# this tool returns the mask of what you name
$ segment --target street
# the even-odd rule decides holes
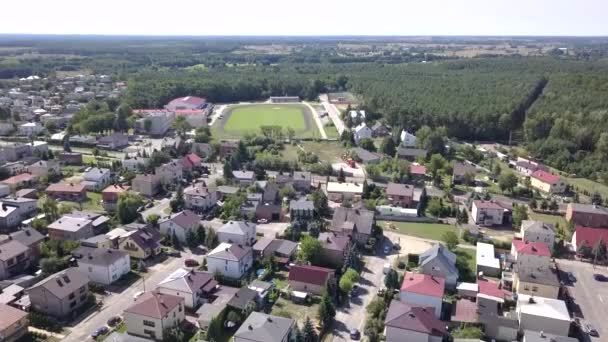
[[[159,202],[152,207],[143,211],[141,215],[144,220],[146,220],[149,215],[155,214],[162,218],[163,217],[167,215],[165,211],[170,205],[170,199],[166,198],[162,198]]]
[[[323,139],[327,139],[327,137],[323,124],[320,119],[319,114],[308,102],[304,101],[302,103],[307,107],[308,107],[318,128]]]

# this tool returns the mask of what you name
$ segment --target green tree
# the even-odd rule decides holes
[[[232,310],[227,314],[226,318],[227,320],[235,323],[236,324],[240,323],[242,318],[241,317],[236,311]]]
[[[518,180],[517,176],[512,172],[510,171],[505,171],[500,174],[498,181],[498,184],[502,192],[507,191],[511,193],[512,193],[516,186],[517,186]]]
[[[316,239],[309,236],[305,236],[301,239],[300,246],[300,250],[298,255],[298,259],[303,262],[309,262],[313,264],[317,264],[321,256],[322,246],[320,242]]]
[[[450,251],[454,251],[458,245],[459,243],[459,238],[457,234],[453,231],[448,231],[442,234],[442,240]]]
[[[250,158],[247,148],[242,140],[240,140],[238,144],[237,149],[235,156],[235,157],[239,164],[241,164],[247,162]]]
[[[371,152],[376,152],[376,147],[374,144],[373,140],[369,138],[361,138],[358,143],[359,147]]]
[[[395,270],[391,268],[386,275],[385,278],[384,282],[386,287],[390,291],[393,289],[398,289],[400,285],[399,282],[399,278],[398,274]]]
[[[321,300],[321,302],[318,308],[318,319],[322,326],[324,330],[330,327],[336,314],[335,306],[332,299],[327,291],[325,291]]]
[[[119,106],[116,110],[116,118],[113,125],[115,130],[121,132],[127,131],[126,130],[130,127],[129,126],[127,119],[132,115],[132,109],[127,105],[124,104]]]
[[[150,133],[152,126],[152,120],[148,118],[144,119],[144,130],[149,133]]]
[[[147,217],[146,221],[150,226],[155,228],[158,227],[158,222],[160,218],[160,216],[156,214],[152,214]]]
[[[548,209],[553,212],[557,212],[559,208],[558,204],[555,199],[552,199],[549,204]]]
[[[186,245],[191,249],[192,249],[198,246],[199,242],[197,234],[192,230],[188,230],[186,234]]]
[[[197,238],[197,240],[199,244],[204,244],[206,236],[206,229],[204,226],[200,225],[199,226],[197,229],[197,234],[196,232]],[[209,229],[211,229],[210,227]]]
[[[139,215],[138,210],[144,203],[143,198],[139,195],[135,193],[129,192],[124,192],[119,195],[117,206],[117,210],[116,214],[118,219],[121,224],[125,224],[133,222]]]
[[[170,204],[171,208],[174,213],[182,211],[184,209],[185,203],[183,191],[181,184],[178,184],[175,197],[171,199]]]
[[[590,258],[592,255],[593,254],[592,249],[589,245],[589,243],[587,240],[583,240],[579,246],[578,245],[577,252],[578,254],[585,258]]]
[[[228,160],[227,159],[224,163],[223,170],[223,178],[229,180],[234,178],[232,166],[231,162]]]
[[[606,244],[602,238],[601,237],[593,247],[592,252],[594,259],[594,263],[600,261],[600,262],[606,260],[607,254],[607,248]]]
[[[442,200],[439,198],[434,197],[429,200],[427,207],[427,210],[430,215],[435,217],[439,217],[442,216],[443,211],[443,207]]]
[[[163,334],[163,338],[162,341],[165,342],[181,342],[187,340],[185,336],[185,333],[180,329],[176,327],[172,327],[174,328],[169,328],[164,330]]]
[[[431,176],[434,182],[437,182],[440,174],[440,171],[445,167],[447,162],[443,156],[439,154],[433,154],[427,164],[427,169]]]
[[[311,319],[307,316],[304,323],[302,330],[302,341],[305,342],[316,342],[318,341],[318,337],[315,330],[312,322]]]
[[[42,204],[42,210],[45,216],[48,220],[50,222],[57,220],[59,218],[58,209],[58,205],[56,201],[52,198],[48,196],[45,196],[40,200]]]
[[[512,213],[513,221],[513,226],[517,228],[522,226],[521,225],[522,221],[529,219],[527,207],[524,205],[518,205],[517,203],[513,203],[513,215]]]
[[[216,246],[218,242],[216,234],[214,229],[210,228],[207,232],[206,234],[204,243],[206,247],[210,249],[215,247]]]
[[[186,133],[192,129],[192,126],[189,124],[184,116],[177,116],[174,120],[172,124],[173,129],[174,129],[179,136],[183,137]]]
[[[171,243],[173,247],[174,248],[178,250],[181,249],[181,242],[177,236],[176,232],[173,230],[171,237]]]
[[[353,287],[353,282],[349,279],[343,276],[344,277],[341,277],[339,284],[340,290],[345,294],[349,294]]]
[[[279,191],[279,196],[281,199],[286,198],[291,199],[295,198],[296,194],[296,192],[294,188],[291,184],[287,184],[286,186],[282,187]]]
[[[329,212],[328,199],[326,195],[323,191],[322,189],[317,189],[313,191],[312,195],[312,199],[313,203],[316,213],[320,216],[324,216],[328,214]]]
[[[394,157],[396,153],[396,148],[395,143],[392,137],[385,137],[382,141],[380,147],[380,151],[385,154],[391,157]]]
[[[456,329],[452,332],[452,336],[455,338],[464,339],[471,339],[480,340],[484,335],[483,331],[478,327],[476,326],[469,326],[466,324],[462,324],[461,326]]]

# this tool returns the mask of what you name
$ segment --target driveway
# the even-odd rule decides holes
[[[149,216],[153,214],[155,214],[161,217],[166,216],[165,209],[169,208],[170,206],[170,199],[166,198],[162,198],[159,202],[152,207],[143,211],[141,214],[144,219],[144,220]]]

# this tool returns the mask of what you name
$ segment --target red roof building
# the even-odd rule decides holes
[[[197,168],[201,166],[202,160],[198,155],[192,153],[187,155],[183,157],[180,161],[182,165],[182,169],[186,171],[190,171],[195,168]]]
[[[515,239],[512,242],[512,246],[518,254],[536,255],[541,256],[550,257],[551,253],[548,246],[544,243],[540,242],[525,242],[521,240]]]
[[[559,176],[554,175],[549,172],[542,170],[538,170],[533,173],[532,173],[531,177],[535,178],[545,183],[553,184],[554,183],[559,182],[560,178]]]
[[[290,269],[288,281],[293,290],[298,291],[312,293],[317,295],[321,295],[325,289],[325,285],[327,281],[334,281],[335,271],[332,269],[322,267],[307,265],[293,265]]]
[[[415,165],[411,164],[410,167],[410,173],[415,176],[422,176],[426,175],[427,170],[425,166],[421,165]]]
[[[494,282],[490,281],[486,279],[477,279],[478,289],[478,293],[489,296],[497,298],[505,299],[508,294],[508,292],[504,290],[498,288],[498,284]]]
[[[575,231],[572,237],[572,245],[576,247],[577,249],[583,244],[591,248],[595,246],[600,239],[608,244],[608,228],[597,228],[580,226],[576,226]]]
[[[182,97],[171,100],[165,107],[170,110],[198,109],[203,108],[207,99],[194,96],[185,96],[187,97]]]
[[[445,278],[437,277],[420,273],[407,272],[404,277],[404,279],[401,288],[401,292],[405,291],[429,296],[438,297],[443,297],[445,289]]]
[[[430,338],[430,336],[439,337],[439,340],[448,335],[446,324],[435,317],[433,313],[433,307],[423,307],[396,300],[393,300],[390,305],[385,319],[386,333],[386,341],[408,341],[420,339],[420,334],[424,334],[428,337],[424,340],[435,340]]]

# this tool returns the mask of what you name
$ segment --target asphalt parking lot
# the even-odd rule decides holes
[[[557,262],[562,272],[572,272],[576,279],[575,283],[564,282],[567,289],[573,299],[573,303],[569,308],[573,318],[578,318],[583,322],[590,323],[599,333],[599,337],[584,336],[582,341],[608,341],[608,327],[605,323],[608,316],[608,282],[602,282],[594,279],[594,274],[602,274],[608,277],[608,270],[606,266],[594,266],[589,263],[571,260],[558,260]]]

